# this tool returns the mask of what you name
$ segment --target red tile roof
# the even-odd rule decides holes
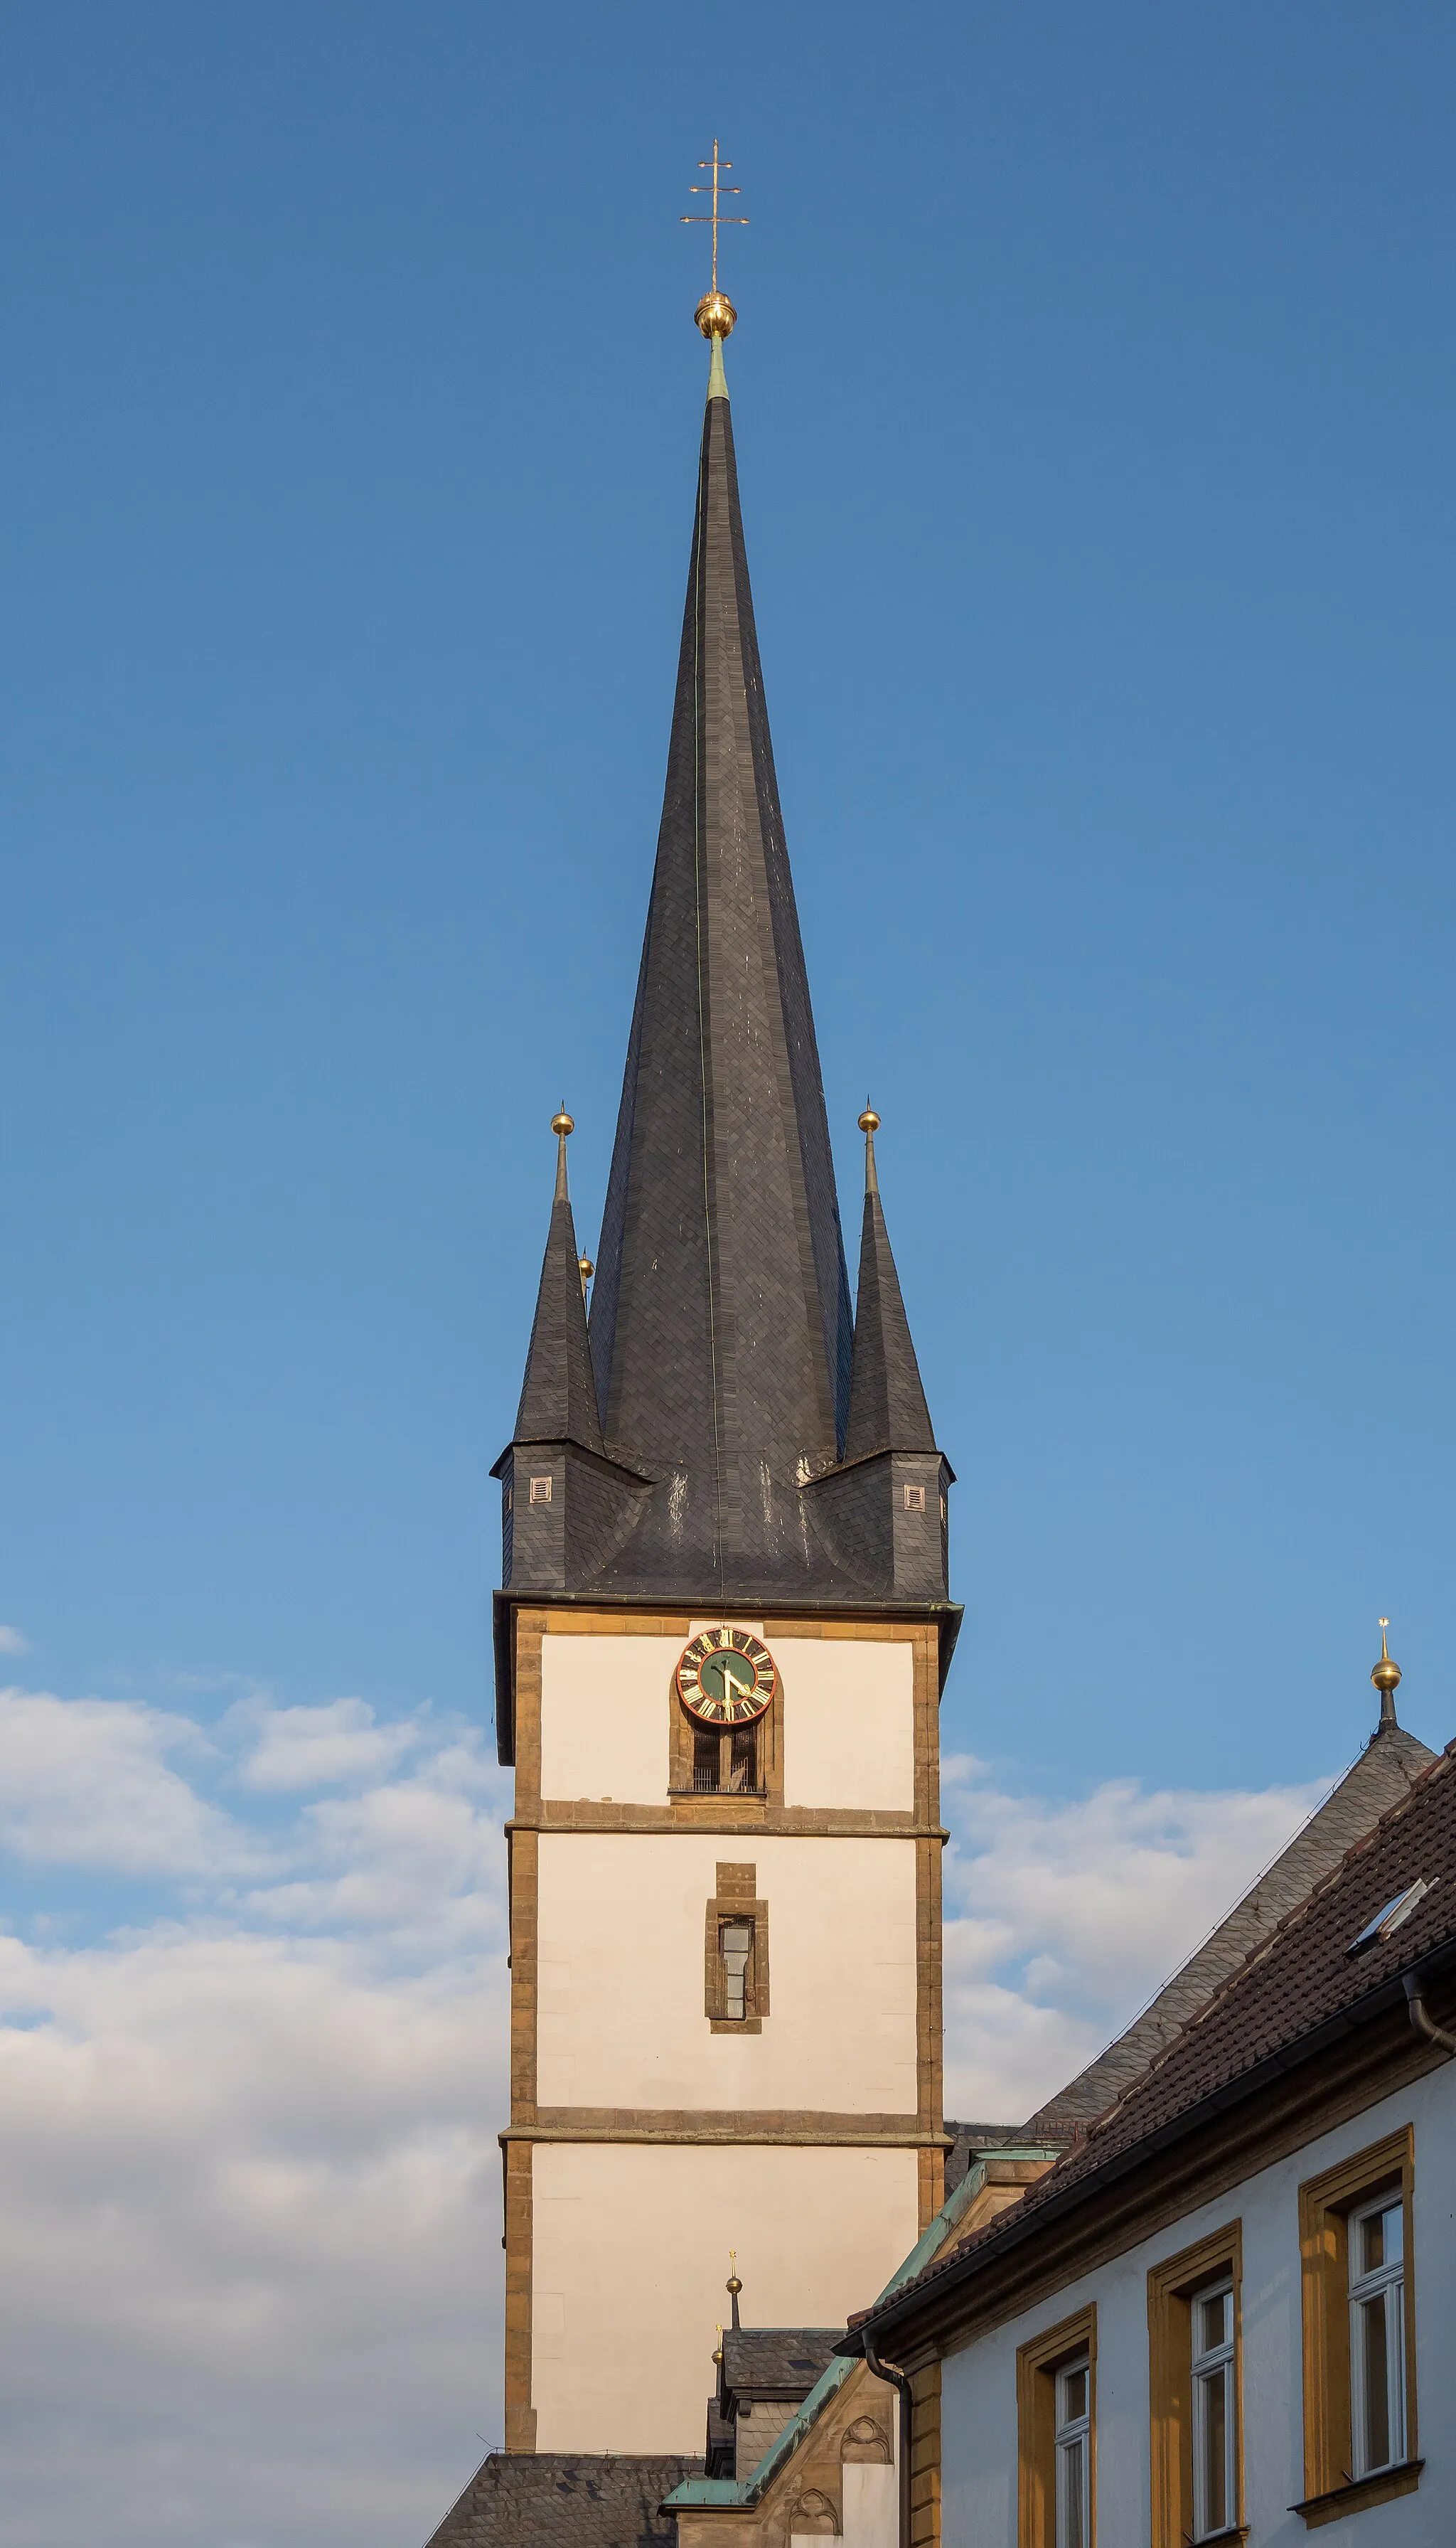
[[[1135,2161],[1140,2149],[1171,2136],[1214,2099],[1247,2092],[1272,2062],[1291,2063],[1324,2032],[1371,2014],[1410,1968],[1456,1946],[1456,1748],[1455,1744],[1430,1764],[1406,1794],[1246,1958],[1165,2049],[1016,2206],[925,2269],[915,2283],[851,2326],[906,2314],[916,2294],[950,2274],[968,2279],[990,2256],[1028,2236],[1038,2214],[1093,2193],[1100,2178]],[[1398,1929],[1370,1952],[1352,1959],[1347,1951],[1365,1925],[1394,1897],[1422,1877],[1431,1888]]]

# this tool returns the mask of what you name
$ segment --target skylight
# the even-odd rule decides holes
[[[1346,1950],[1347,1957],[1356,1957],[1385,1943],[1406,1921],[1420,1901],[1432,1888],[1434,1880],[1420,1878],[1394,1897],[1369,1921]]]

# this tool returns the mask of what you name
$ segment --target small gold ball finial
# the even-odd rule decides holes
[[[1384,1699],[1388,1695],[1393,1696],[1403,1678],[1401,1667],[1389,1656],[1386,1632],[1390,1624],[1388,1618],[1382,1618],[1379,1623],[1382,1631],[1382,1656],[1370,1675],[1372,1683]]]
[[[879,1129],[881,1119],[866,1101],[866,1106],[858,1119],[859,1129],[864,1133],[872,1134]]]
[[[552,1132],[563,1138],[571,1135],[575,1129],[574,1118],[566,1111],[565,1104],[552,1119],[551,1128]]]
[[[720,2324],[716,2330],[718,2342],[711,2358],[714,2363],[721,2365],[723,2359],[722,2328]]]
[[[705,338],[724,338],[732,332],[737,320],[737,311],[725,295],[715,289],[704,295],[698,304],[694,316],[696,324]]]

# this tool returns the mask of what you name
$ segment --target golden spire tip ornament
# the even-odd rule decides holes
[[[1386,1632],[1390,1623],[1387,1617],[1378,1621],[1382,1632],[1382,1656],[1370,1675],[1372,1682],[1384,1700],[1388,1694],[1392,1696],[1403,1679],[1402,1668],[1389,1656]]]
[[[560,1138],[564,1138],[572,1134],[575,1128],[574,1119],[567,1111],[564,1103],[552,1120],[550,1129]]]
[[[880,1119],[866,1100],[866,1105],[858,1120],[859,1128],[862,1132],[871,1135],[880,1128]]]
[[[705,225],[711,228],[711,279],[709,292],[701,299],[694,314],[697,326],[705,338],[726,338],[736,323],[737,312],[718,286],[718,230],[722,225],[749,226],[749,217],[720,213],[720,195],[740,196],[741,188],[721,185],[721,175],[733,165],[719,156],[719,142],[714,138],[712,159],[698,162],[700,169],[711,172],[711,184],[690,186],[691,193],[712,197],[710,214],[679,217],[683,225]]]

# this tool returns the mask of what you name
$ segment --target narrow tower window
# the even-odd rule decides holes
[[[529,1488],[529,1503],[548,1502],[552,1501],[553,1480],[550,1475],[531,1476]]]
[[[759,2034],[769,2010],[769,1905],[757,1895],[757,1869],[752,1864],[719,1862],[716,1891],[706,1906],[705,1949],[705,2013],[713,2032]]]
[[[745,1921],[728,1921],[720,1924],[719,1938],[723,1971],[723,2006],[726,2019],[741,2022],[749,2015],[750,1975],[754,1939],[753,1924]]]

